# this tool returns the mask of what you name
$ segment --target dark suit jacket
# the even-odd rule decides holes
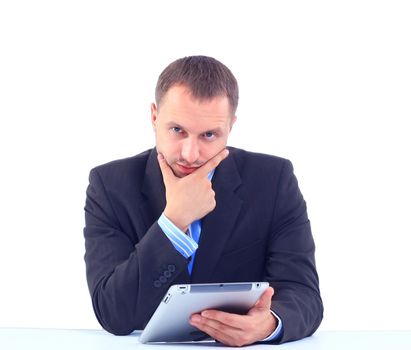
[[[115,161],[95,168],[91,171],[85,210],[86,225],[84,231],[86,250],[87,279],[95,314],[102,327],[114,334],[125,335],[136,329],[143,329],[171,284],[186,283],[268,281],[275,291],[271,309],[283,320],[283,334],[277,342],[290,341],[310,335],[318,328],[322,319],[323,310],[315,264],[314,253],[315,247],[306,210],[306,205],[298,187],[291,163],[287,160],[272,156],[248,152],[230,147],[230,155],[216,169],[212,182],[216,197],[216,208],[203,218],[201,236],[191,277],[187,269],[188,261],[176,250],[157,224],[157,220],[165,208],[165,190],[155,148],[130,158]]]

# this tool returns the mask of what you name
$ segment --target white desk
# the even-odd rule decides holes
[[[139,331],[127,336],[115,336],[100,330],[74,330],[7,328],[0,328],[0,350],[7,350],[84,350],[109,350],[148,349],[152,350],[163,349],[182,349],[186,350],[193,349],[201,349],[220,348],[224,347],[219,343],[157,345],[145,345],[138,343]],[[323,332],[319,331],[314,336],[295,342],[273,347],[277,349],[332,350],[354,350],[358,349],[365,350],[411,350],[411,331],[407,332],[398,331],[384,332]],[[252,345],[246,349],[268,349],[272,346],[262,345]]]

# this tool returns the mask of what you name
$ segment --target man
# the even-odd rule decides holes
[[[227,67],[211,57],[193,56],[180,59],[170,64],[160,75],[156,89],[156,103],[151,106],[151,120],[156,138],[156,147],[131,158],[114,161],[91,170],[85,210],[86,220],[85,230],[87,278],[95,313],[101,325],[110,332],[121,335],[128,334],[137,329],[143,329],[171,284],[255,281],[269,281],[270,287],[247,315],[237,315],[215,310],[206,310],[191,317],[190,323],[226,345],[240,346],[261,341],[279,343],[298,339],[312,334],[321,323],[323,310],[314,258],[314,245],[305,204],[289,161],[278,157],[253,153],[226,146],[229,134],[236,120],[235,114],[238,102],[238,86],[235,78]]]

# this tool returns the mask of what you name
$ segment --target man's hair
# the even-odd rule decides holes
[[[156,103],[159,109],[161,101],[169,89],[176,85],[180,85],[187,86],[194,98],[201,100],[210,100],[216,97],[225,96],[228,98],[233,115],[237,109],[239,94],[237,81],[230,69],[214,58],[205,56],[188,56],[177,60],[168,65],[160,75],[156,87],[155,93]]]

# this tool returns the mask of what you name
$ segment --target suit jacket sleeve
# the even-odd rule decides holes
[[[275,293],[272,304],[273,311],[282,319],[283,325],[282,336],[276,341],[282,343],[287,341],[296,340],[313,334],[320,324],[323,316],[323,304],[320,296],[318,276],[316,271],[314,253],[315,247],[307,214],[306,205],[293,172],[291,162],[285,160],[280,176],[272,223],[272,232],[268,247],[266,265],[266,278],[275,289]]]
[[[170,285],[187,273],[187,261],[182,256],[172,245],[156,222],[145,232],[140,232],[137,236],[142,238],[138,241],[137,237],[123,231],[114,209],[97,169],[93,169],[90,174],[85,210],[86,225],[84,231],[86,250],[85,258],[88,284],[94,310],[97,318],[102,327],[113,334],[122,335],[128,334],[137,329],[143,329]]]

